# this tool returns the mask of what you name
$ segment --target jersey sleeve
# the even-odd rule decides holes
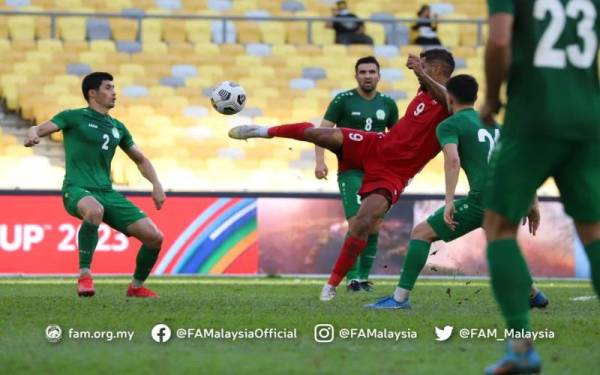
[[[123,133],[121,140],[119,143],[119,147],[124,150],[126,150],[133,146],[134,144],[133,138],[131,134],[128,130],[124,125],[122,125]]]
[[[459,138],[458,129],[455,123],[452,119],[447,119],[438,126],[436,130],[436,135],[441,147],[445,146],[447,144],[459,144]]]
[[[72,126],[73,123],[72,118],[72,111],[68,110],[65,110],[55,115],[50,121],[58,127],[59,129],[64,130]]]
[[[488,0],[488,4],[489,12],[490,15],[498,13],[505,13],[514,14],[514,4],[515,0]]]
[[[333,123],[337,125],[342,116],[343,110],[344,105],[342,96],[339,93],[330,103],[328,107],[324,116],[324,119]]]
[[[387,128],[390,129],[398,122],[399,118],[399,113],[398,108],[396,103],[393,99],[389,98],[390,106],[390,114],[389,119],[386,125]]]

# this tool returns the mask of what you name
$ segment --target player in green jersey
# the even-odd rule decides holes
[[[487,92],[480,116],[487,122],[493,121],[493,115],[500,107],[500,87],[508,74],[508,97],[503,134],[490,161],[490,176],[484,195],[485,218],[484,225],[488,241],[487,254],[493,291],[509,330],[518,338],[509,341],[507,355],[485,371],[489,374],[509,374],[537,372],[541,370],[541,361],[532,346],[527,300],[531,276],[515,238],[519,219],[527,211],[537,188],[549,177],[553,177],[559,190],[566,213],[573,217],[577,232],[585,248],[591,266],[592,280],[596,293],[600,293],[600,146],[600,90],[597,59],[600,30],[599,14],[600,0],[489,0],[490,28],[485,57]]]
[[[157,209],[161,208],[165,200],[165,195],[152,164],[135,144],[128,130],[122,123],[107,114],[115,105],[116,95],[112,77],[109,73],[97,72],[90,74],[83,79],[82,86],[83,95],[89,107],[64,111],[56,115],[49,121],[29,129],[24,144],[27,148],[39,144],[40,138],[58,131],[63,131],[66,162],[66,171],[62,189],[64,207],[69,214],[83,220],[78,235],[80,276],[78,282],[78,295],[83,296],[93,296],[95,291],[91,274],[92,257],[98,241],[98,227],[103,222],[122,233],[139,239],[142,243],[136,259],[136,266],[132,281],[128,288],[126,295],[130,297],[158,297],[158,295],[143,285],[157,259],[162,243],[163,235],[153,222],[137,207],[122,195],[113,189],[110,177],[111,162],[118,145],[138,167],[143,176],[153,184],[152,198]]]
[[[355,77],[357,84],[357,88],[339,93],[329,105],[320,126],[325,128],[340,127],[376,132],[384,132],[395,124],[398,120],[398,107],[393,99],[377,91],[377,87],[380,77],[380,65],[374,56],[367,56],[357,60],[355,66]],[[358,194],[363,178],[363,171],[348,168],[343,161],[339,161],[337,178],[343,206],[346,219],[351,223],[360,206],[360,198]],[[374,261],[378,243],[378,231],[374,230],[368,237],[367,246],[346,276],[348,283],[346,288],[350,291],[371,290],[371,285],[368,279]],[[328,174],[328,168],[324,160],[324,148],[315,146],[316,158],[315,176],[319,179],[325,179]]]
[[[426,262],[432,242],[440,240],[448,242],[458,238],[480,227],[483,220],[483,209],[481,205],[481,197],[485,182],[488,160],[500,135],[500,130],[495,124],[488,126],[483,125],[473,107],[477,98],[478,84],[471,75],[456,75],[446,83],[448,109],[454,114],[438,125],[436,134],[444,155],[444,165],[446,185],[445,206],[437,210],[426,220],[416,225],[412,231],[407,253],[398,285],[392,296],[385,297],[366,307],[377,309],[407,309],[411,307],[409,295]],[[470,189],[466,198],[455,200],[455,192],[461,167],[465,171]],[[531,299],[531,307],[545,307],[548,302],[541,292],[532,286]],[[539,214],[536,206],[529,214],[530,232],[534,235],[539,223]]]

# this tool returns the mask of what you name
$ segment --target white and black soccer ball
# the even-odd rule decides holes
[[[228,81],[224,81],[215,88],[211,94],[211,101],[213,108],[223,115],[232,115],[238,113],[244,108],[246,100],[246,94],[244,89],[239,85],[233,82]]]

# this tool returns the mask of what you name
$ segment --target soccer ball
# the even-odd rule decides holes
[[[233,82],[228,81],[224,81],[215,88],[211,94],[211,101],[213,108],[222,114],[231,115],[238,113],[244,108],[246,99],[246,94],[244,89],[239,85]]]

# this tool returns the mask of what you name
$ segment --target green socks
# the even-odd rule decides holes
[[[136,261],[136,268],[133,276],[135,280],[144,281],[146,280],[153,267],[156,262],[160,249],[150,249],[143,244],[137,254]]]
[[[502,312],[507,324],[507,329],[523,330],[529,330],[529,291],[532,284],[532,280],[526,262],[522,255],[515,239],[504,239],[494,241],[489,243],[487,249],[487,256],[493,292]]]
[[[417,279],[427,260],[431,243],[423,240],[410,240],[406,257],[405,257],[401,274],[398,285],[398,287],[408,290],[412,290]]]
[[[357,280],[366,281],[369,279],[369,275],[376,256],[379,234],[372,234],[368,236],[367,242],[367,246],[363,252],[354,264],[350,270],[347,274],[346,278],[348,281],[353,280]]]
[[[90,269],[91,264],[94,251],[97,245],[98,241],[98,225],[91,224],[85,221],[83,221],[78,233],[79,255],[79,269]]]
[[[592,282],[597,295],[600,296],[600,240],[596,240],[587,246],[585,248],[590,264],[591,268],[591,272]]]

